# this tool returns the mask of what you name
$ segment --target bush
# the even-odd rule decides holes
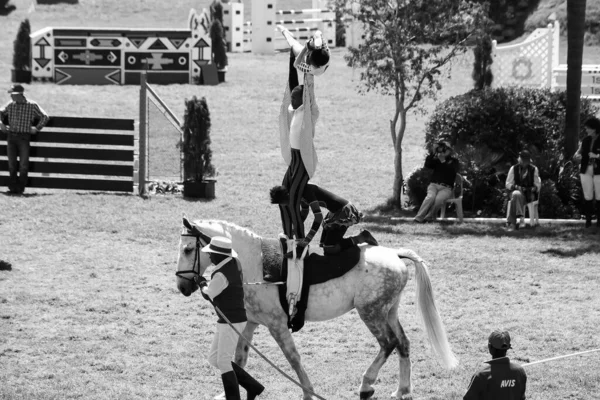
[[[13,66],[15,70],[25,71],[29,71],[31,67],[30,57],[31,45],[30,35],[31,31],[29,20],[27,19],[21,22],[16,38],[13,43],[14,47],[13,58]]]
[[[542,181],[551,180],[543,184],[550,192],[549,197],[556,196],[564,207],[552,208],[543,205],[547,198],[542,188],[542,199],[540,203],[540,217],[577,217],[579,210],[578,170],[563,158],[566,96],[564,92],[555,92],[545,89],[515,88],[498,88],[479,91],[475,90],[449,99],[437,107],[426,128],[426,148],[443,137],[455,146],[456,155],[467,178],[473,186],[464,190],[465,210],[480,211],[487,215],[502,214],[506,199],[504,187],[508,169],[517,162],[518,153],[523,149],[528,149],[532,154],[532,163],[538,167]],[[584,99],[581,103],[581,126],[580,139],[586,135],[583,122],[597,111],[590,101]]]
[[[199,99],[195,96],[190,100],[185,100],[186,109],[184,117],[183,138],[183,142],[180,146],[183,153],[183,157],[184,181],[192,181],[199,182],[215,174],[215,169],[212,163],[212,155],[210,133],[211,123],[209,110],[205,97]]]
[[[432,174],[432,170],[427,168],[422,167],[420,168],[416,168],[412,171],[404,182],[404,184],[408,200],[405,205],[407,208],[412,207],[419,208],[426,196],[427,192],[427,188]]]

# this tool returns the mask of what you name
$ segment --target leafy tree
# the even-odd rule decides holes
[[[491,64],[493,63],[492,52],[492,42],[491,38],[487,33],[477,38],[477,42],[473,50],[474,54],[474,67],[472,75],[474,82],[474,89],[481,90],[492,86],[493,76],[491,68]]]
[[[583,52],[585,31],[585,20],[586,0],[569,0],[567,3],[567,19],[568,23],[567,34],[568,47],[567,56],[567,76],[566,87],[567,99],[565,129],[565,156],[568,158],[572,157],[577,148],[578,142],[578,135],[580,128],[580,123],[579,119],[580,111],[581,81]]]
[[[13,43],[14,47],[13,60],[13,66],[15,70],[30,71],[30,54],[31,42],[30,37],[31,29],[29,20],[26,19],[21,22],[16,38]]]
[[[352,15],[364,24],[365,41],[356,48],[350,47],[345,58],[348,66],[363,68],[360,76],[362,83],[359,92],[364,93],[372,90],[382,94],[392,96],[395,103],[395,112],[390,121],[390,133],[395,152],[395,172],[392,202],[397,207],[401,207],[401,192],[403,185],[402,156],[402,143],[407,125],[407,116],[409,112],[422,111],[421,100],[425,98],[435,98],[438,91],[442,88],[441,81],[442,68],[450,63],[452,59],[468,49],[468,39],[475,37],[482,31],[488,21],[485,6],[464,0],[364,0],[350,4],[343,0],[338,0],[336,7],[346,7],[346,12]]]

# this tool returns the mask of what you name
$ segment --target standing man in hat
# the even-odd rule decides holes
[[[247,319],[244,303],[243,276],[240,262],[229,238],[223,237],[213,237],[210,243],[201,250],[209,255],[214,267],[210,283],[201,277],[199,283],[202,296],[218,308],[238,331],[242,332],[245,327]],[[217,327],[208,360],[210,364],[220,370],[225,393],[226,400],[240,400],[239,384],[247,390],[247,400],[253,400],[264,391],[264,387],[242,368],[232,361],[239,336],[220,314],[217,323]]]
[[[507,224],[509,230],[514,230],[520,228],[517,219],[524,215],[524,209],[527,204],[534,201],[538,198],[541,187],[541,181],[538,169],[535,165],[531,164],[531,156],[528,151],[524,150],[519,153],[518,163],[510,168],[506,181],[506,189],[510,191],[510,207],[508,211]]]
[[[24,90],[23,86],[18,84],[12,86],[8,92],[11,96],[12,100],[0,109],[0,127],[1,131],[7,134],[7,153],[10,177],[9,184],[9,193],[23,194],[28,179],[30,144],[31,136],[37,134],[47,123],[49,118],[45,111],[34,101],[27,99],[24,94]],[[17,163],[17,156],[19,160]]]
[[[512,348],[510,342],[510,336],[508,332],[497,330],[490,334],[488,341],[488,349],[493,359],[486,362],[487,365],[473,376],[467,392],[462,400],[526,400],[526,394],[525,396],[527,376],[523,368],[519,365],[510,361],[506,354],[507,350]]]

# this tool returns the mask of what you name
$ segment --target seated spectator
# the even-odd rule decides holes
[[[507,222],[507,227],[511,230],[519,229],[519,224],[518,220],[523,216],[526,205],[538,199],[540,188],[541,190],[541,181],[538,168],[531,163],[531,156],[528,151],[524,150],[519,153],[518,163],[510,168],[506,182],[506,188],[511,192],[509,197],[510,201]]]
[[[466,394],[464,395],[463,400],[505,400],[525,400],[526,385],[527,377],[523,367],[511,361],[506,355],[507,351],[511,349],[510,336],[508,332],[496,330],[489,335],[488,344],[488,350],[493,359],[485,362],[488,364],[473,376]]]
[[[430,183],[427,189],[427,194],[414,220],[419,223],[435,220],[438,212],[444,205],[444,202],[452,196],[452,192],[456,176],[459,170],[459,163],[457,159],[452,156],[452,148],[448,142],[443,141],[434,145],[433,151],[426,157],[425,166],[427,168],[433,169],[433,172]]]

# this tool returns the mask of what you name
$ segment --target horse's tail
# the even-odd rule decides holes
[[[458,364],[458,360],[451,350],[447,337],[444,326],[436,306],[428,270],[428,268],[423,259],[412,250],[404,249],[398,249],[397,253],[400,258],[407,258],[414,262],[416,272],[417,294],[417,303],[423,319],[429,339],[435,350],[442,359],[444,365],[448,368],[455,368]]]

